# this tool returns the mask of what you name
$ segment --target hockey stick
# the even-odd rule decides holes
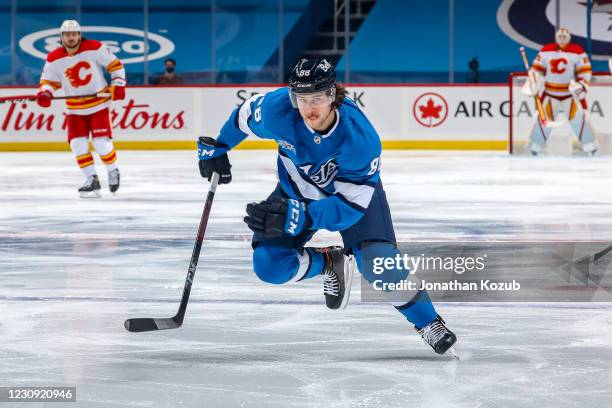
[[[540,122],[546,127],[556,127],[562,125],[562,123],[557,121],[550,121],[546,118],[542,104],[540,99],[537,94],[533,96],[537,111]],[[528,80],[533,84],[537,83],[536,82],[535,77],[531,75],[528,62],[525,51],[524,47],[520,47],[520,52],[523,60],[524,66],[528,76]]]
[[[193,250],[180,305],[177,314],[170,318],[137,318],[127,319],[124,324],[125,328],[131,332],[141,332],[170,329],[174,329],[180,327],[183,322],[199,257],[207,224],[219,178],[219,174],[215,172],[212,176],[211,183],[200,222],[197,236]]]
[[[609,246],[604,249],[592,255],[592,262],[595,262],[612,251],[612,246]]]
[[[587,283],[590,276],[590,266],[606,255],[612,251],[612,245],[611,245],[596,253],[591,255],[587,255],[575,261],[570,262],[566,263],[565,269],[571,274],[571,267],[575,268],[587,277]],[[595,281],[592,277],[591,280]]]
[[[17,95],[13,96],[0,97],[0,103],[11,102],[21,102],[37,100],[35,95]],[[103,98],[105,97],[109,97],[112,95],[109,93],[103,93],[102,92],[98,93],[85,95],[73,96],[62,96],[54,97],[50,98],[53,100],[72,99],[80,99],[94,97],[99,97]]]

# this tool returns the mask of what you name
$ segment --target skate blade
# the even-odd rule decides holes
[[[352,284],[352,279],[356,265],[354,256],[350,255],[349,261],[346,265],[347,270],[345,270],[345,295],[340,306],[340,311],[347,308],[350,297],[351,290]]]
[[[80,198],[86,199],[97,198],[101,198],[101,195],[99,191],[95,191],[91,192],[80,192]]]
[[[447,350],[447,353],[455,359],[459,361],[460,361],[459,355],[458,355],[454,346]]]

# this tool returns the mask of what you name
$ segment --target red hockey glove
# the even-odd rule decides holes
[[[125,99],[125,86],[118,86],[112,85],[114,86],[110,86],[110,92],[112,96],[112,100],[121,100]]]
[[[36,95],[36,101],[38,105],[44,108],[50,107],[52,99],[52,93],[47,90],[43,91],[39,91]]]

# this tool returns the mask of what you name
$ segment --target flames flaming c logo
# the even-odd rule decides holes
[[[92,73],[88,73],[83,77],[81,77],[81,70],[87,70],[91,69],[91,65],[86,61],[80,61],[72,67],[66,69],[65,75],[68,79],[73,87],[76,88],[83,86],[89,83],[92,77]]]

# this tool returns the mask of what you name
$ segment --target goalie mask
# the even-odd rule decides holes
[[[560,28],[557,32],[555,36],[556,41],[557,45],[561,48],[564,48],[570,43],[571,39],[571,35],[568,29],[564,28]]]
[[[335,100],[336,92],[336,75],[334,66],[325,59],[301,59],[292,70],[289,79],[289,95],[294,108],[298,108],[298,103],[301,105],[314,105],[331,104]]]

